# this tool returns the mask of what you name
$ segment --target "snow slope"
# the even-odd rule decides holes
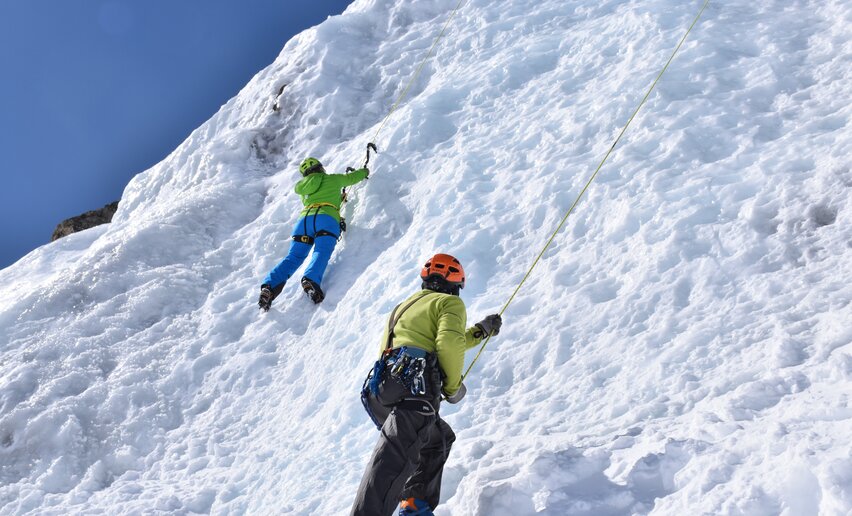
[[[463,295],[472,321],[500,309],[637,104],[701,4],[675,1],[471,0],[464,5],[406,100],[382,131],[372,176],[346,207],[351,226],[326,275],[327,301],[315,308],[293,281],[265,316],[255,308],[259,280],[285,254],[300,202],[291,189],[302,157],[315,154],[334,172],[363,160],[363,150],[457,1],[356,0],[347,11],[289,41],[278,58],[167,158],[129,183],[114,222],[43,246],[0,273],[0,514],[346,514],[377,434],[359,404],[358,389],[376,353],[381,328],[393,306],[419,286],[418,267],[435,251],[459,256],[470,278]],[[468,398],[441,411],[459,435],[445,473],[440,515],[810,514],[841,515],[852,513],[852,304],[852,178],[851,3],[839,0],[745,1],[713,2],[589,192],[506,313],[504,331],[489,344],[467,381]],[[282,84],[279,113],[270,109]]]

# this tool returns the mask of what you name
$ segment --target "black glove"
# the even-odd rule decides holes
[[[369,178],[370,171],[369,168],[365,167],[362,169],[366,171],[366,174],[365,179]]]
[[[453,395],[449,396],[445,394],[447,402],[454,404],[458,403],[465,396],[466,392],[466,386],[462,383],[457,391]]]
[[[498,314],[487,315],[482,321],[475,324],[476,329],[473,334],[475,338],[483,338],[487,336],[494,336],[498,335],[502,324],[502,317]]]

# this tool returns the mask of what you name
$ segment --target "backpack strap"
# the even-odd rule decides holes
[[[414,299],[400,309],[402,304],[395,306],[388,323],[388,336],[383,355],[387,354],[393,347],[394,328],[405,311],[418,301],[430,293],[428,291]],[[399,310],[399,314],[397,315],[397,310]]]

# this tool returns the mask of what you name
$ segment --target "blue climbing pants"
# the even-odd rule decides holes
[[[296,224],[292,232],[291,237],[301,236],[305,235],[314,239],[313,244],[292,240],[287,256],[269,272],[264,282],[274,288],[286,282],[295,272],[309,254],[312,246],[314,247],[311,259],[305,271],[304,276],[318,284],[321,284],[325,270],[335,247],[340,230],[340,224],[334,217],[324,214],[303,216]],[[331,233],[331,235],[315,236],[320,231]]]

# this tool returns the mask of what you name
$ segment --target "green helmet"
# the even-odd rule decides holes
[[[324,172],[324,169],[321,163],[317,159],[312,157],[307,157],[301,164],[299,168],[302,175],[305,176],[311,174],[311,173]]]

